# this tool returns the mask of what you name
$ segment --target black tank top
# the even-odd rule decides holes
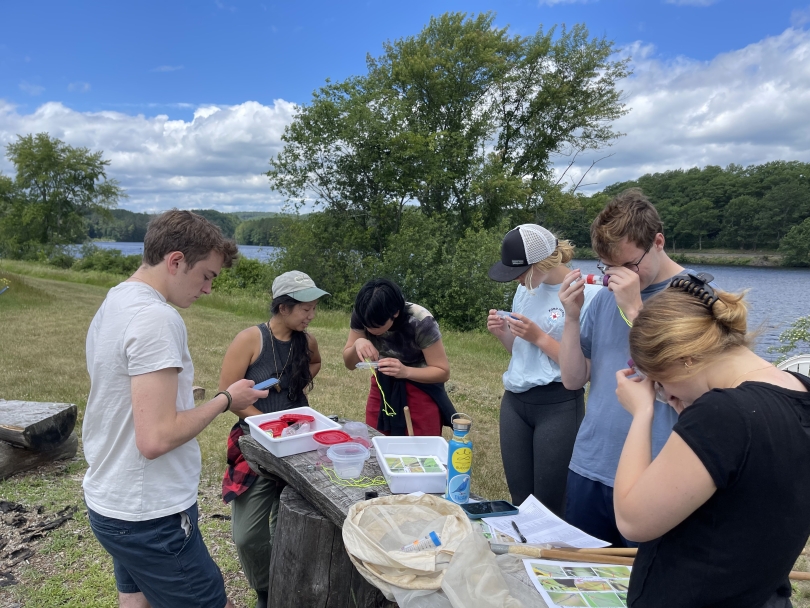
[[[268,397],[257,401],[254,406],[265,414],[309,405],[306,395],[301,392],[294,401],[289,398],[289,391],[292,361],[285,366],[290,356],[290,351],[292,347],[292,340],[280,341],[272,336],[266,324],[257,325],[262,335],[262,349],[258,358],[246,370],[245,377],[257,383],[264,381],[270,378],[280,378],[279,385],[281,390],[277,392],[275,386],[270,388]]]

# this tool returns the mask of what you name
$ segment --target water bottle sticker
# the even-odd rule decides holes
[[[452,454],[452,467],[459,473],[465,473],[469,471],[471,467],[472,457],[472,450],[469,448],[459,448]]]
[[[469,475],[457,475],[450,479],[448,485],[448,496],[453,502],[460,503],[465,503],[469,500],[470,484],[470,479]]]

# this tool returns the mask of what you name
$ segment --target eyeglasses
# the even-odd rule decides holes
[[[651,244],[638,261],[634,263],[623,264],[622,267],[626,268],[634,272],[639,273],[639,267],[644,258],[651,249],[652,245]],[[601,260],[597,263],[597,267],[604,276],[607,270],[614,266],[604,264]]]

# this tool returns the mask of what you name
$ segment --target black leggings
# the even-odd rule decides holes
[[[568,468],[578,430],[584,416],[584,390],[572,391],[565,389],[561,383],[553,383],[548,385],[535,387],[523,393],[505,392],[502,398],[500,416],[500,441],[502,458],[508,486],[514,504],[519,506],[531,493],[556,515],[562,517],[564,505]]]

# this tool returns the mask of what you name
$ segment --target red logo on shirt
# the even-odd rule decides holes
[[[549,310],[549,318],[553,321],[560,319],[564,316],[564,311],[560,308],[556,308],[556,307]]]

